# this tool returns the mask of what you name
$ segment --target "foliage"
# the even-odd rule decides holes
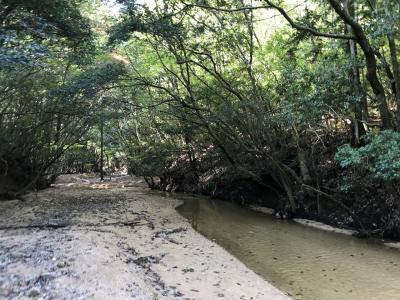
[[[1,67],[0,72],[0,138],[2,142],[0,147],[1,173],[15,181],[19,195],[31,188],[46,174],[69,170],[65,167],[78,151],[82,153],[82,162],[86,153],[92,155],[96,152],[78,149],[73,145],[84,143],[91,128],[99,123],[99,116],[105,112],[106,101],[101,101],[100,93],[106,91],[125,71],[120,62],[98,49],[94,50],[94,36],[88,20],[81,12],[81,1],[33,1],[2,1],[0,11],[0,63]],[[65,158],[65,163],[58,163],[65,153],[70,153]],[[108,116],[116,115],[116,111]]]
[[[377,133],[372,133],[362,137],[366,144],[366,145],[359,148],[353,148],[346,144],[340,148],[335,156],[335,158],[342,167],[355,167],[365,169],[371,174],[373,178],[385,180],[392,180],[400,178],[400,133],[388,130]]]
[[[81,14],[78,5],[79,1],[54,0],[46,1],[29,0],[17,1],[2,0],[2,9],[0,9],[0,65],[4,67],[17,63],[20,64],[38,64],[44,57],[48,58],[55,49],[59,47],[68,47],[76,51],[81,50],[80,56],[83,56],[85,51],[92,48],[92,33],[89,25],[87,21]]]

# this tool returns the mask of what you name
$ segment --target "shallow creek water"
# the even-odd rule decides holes
[[[255,272],[280,289],[288,293],[295,299],[400,299],[400,250],[386,247],[372,240],[364,240],[340,234],[327,232],[298,224],[294,222],[277,220],[272,216],[252,211],[231,203],[200,197],[177,196],[185,203],[177,209],[180,214],[189,219],[193,227],[208,238],[213,240],[235,256]]]

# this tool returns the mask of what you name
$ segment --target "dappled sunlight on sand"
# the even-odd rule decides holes
[[[99,183],[101,184],[92,184],[91,187],[93,189],[108,189],[110,188],[109,184]]]
[[[70,174],[68,175],[63,175],[57,178],[55,182],[50,187],[57,188],[71,188],[69,187],[97,190],[108,190],[118,188],[122,189],[127,188],[134,186],[138,186],[147,187],[147,185],[143,179],[141,178],[125,174],[116,176],[107,177],[101,182],[98,174],[84,174],[80,175],[74,174]]]

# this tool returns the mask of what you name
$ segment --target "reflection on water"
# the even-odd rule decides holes
[[[198,197],[177,197],[185,201],[184,205],[179,207],[178,211],[192,222],[194,228],[210,239],[221,245],[244,263],[251,269],[282,290],[287,292],[296,299],[400,299],[400,251],[396,249],[391,249],[369,240],[363,240],[339,234],[326,232],[300,225],[293,222],[276,220],[274,217],[251,211],[230,203]]]

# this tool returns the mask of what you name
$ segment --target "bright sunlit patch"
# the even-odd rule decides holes
[[[111,56],[112,58],[125,65],[129,65],[130,63],[128,59],[127,59],[123,56],[117,53],[113,52],[112,51]]]
[[[137,0],[136,3],[140,5],[147,6],[149,9],[153,9],[156,5],[156,1],[154,0]]]
[[[120,13],[121,7],[122,6],[115,1],[116,0],[109,0],[102,2],[102,4],[103,8],[107,11],[110,16],[114,16],[115,17],[119,15]]]
[[[92,184],[91,187],[93,189],[108,189],[110,188],[109,184]]]

